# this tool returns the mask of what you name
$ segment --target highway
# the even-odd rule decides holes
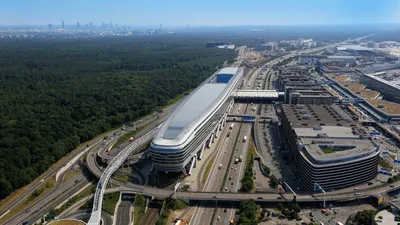
[[[166,192],[170,194],[170,191],[166,190],[158,189],[152,189],[144,190],[143,186],[138,185],[126,184],[121,184],[116,181],[112,180],[113,183],[119,185],[129,187],[144,193],[148,191],[153,192],[148,195],[156,195],[154,196],[160,195],[165,196]],[[22,195],[15,201],[7,206],[2,212],[2,214],[13,207],[30,194],[34,190],[40,185],[40,182],[36,182]],[[333,45],[301,51],[299,51],[300,55],[301,53],[307,54],[314,51],[318,51],[328,47],[333,47],[338,44],[333,44]],[[56,173],[63,165],[61,165],[49,171],[44,174],[45,180]],[[99,174],[101,175],[102,171],[98,169],[96,164],[88,165],[93,173],[94,165],[97,169],[94,173],[98,175]],[[70,160],[86,148],[84,147],[76,152],[67,159],[68,162]],[[97,142],[99,142],[104,138],[100,137],[100,138],[94,140],[89,143],[89,145],[93,145]],[[283,60],[287,58],[293,56],[296,54],[290,54],[280,59]],[[279,61],[274,60],[266,65],[272,65],[279,62]],[[152,129],[150,127],[149,129],[145,129],[138,133],[145,133]],[[156,121],[152,127],[159,126]],[[46,198],[48,202],[51,200]],[[141,137],[141,134],[136,135]],[[113,132],[118,131],[117,129]],[[88,162],[90,161],[92,160],[88,160]]]
[[[127,184],[126,187],[130,187],[140,192],[141,191],[144,193],[152,191],[148,194],[153,196],[162,195],[165,197],[171,194],[171,191],[153,188],[148,188],[144,190],[144,188],[140,186],[136,185],[132,186],[132,184]],[[308,195],[304,195],[306,196],[300,196],[298,197],[298,201],[308,201],[319,201],[322,199],[318,199],[318,196]],[[348,195],[344,196],[338,197],[337,196],[333,197],[330,198],[333,200],[337,200],[343,198],[341,199],[346,199],[353,198]],[[309,52],[321,50],[322,49],[314,48],[316,49],[301,51],[303,53],[309,53]],[[280,62],[279,58],[278,61],[272,62],[267,63],[266,65],[273,65],[276,63]],[[323,48],[329,47],[333,47],[337,45],[333,45],[331,46],[326,46]],[[196,195],[203,195],[203,193],[199,193]],[[285,58],[284,56],[281,60],[282,60],[286,59]],[[178,193],[177,196],[179,196]],[[271,200],[271,199],[272,198],[268,199]],[[194,199],[196,198],[191,198]],[[281,199],[284,200],[286,199]]]
[[[247,154],[250,141],[252,124],[250,123],[243,123],[239,132],[238,140],[237,141],[233,160],[232,160],[228,174],[228,179],[226,184],[224,190],[231,192],[236,192],[240,190],[241,186],[240,182],[244,175],[244,171],[246,167]],[[228,223],[230,218],[234,215],[236,210],[232,207],[225,210],[221,208],[216,208],[216,216],[214,219],[213,224],[222,225]],[[255,89],[258,83],[256,80],[261,73],[262,69],[258,67],[252,74],[248,82],[244,88],[247,89]],[[258,110],[259,105],[248,104],[244,104],[245,109],[244,113],[250,115],[256,115]],[[235,163],[236,159],[240,158],[240,156],[243,156],[242,162]],[[243,140],[246,135],[247,139],[245,142]],[[220,218],[220,220],[217,219]]]
[[[246,150],[247,143],[242,143],[243,137],[245,136],[249,137],[251,125],[245,124],[244,126],[248,129],[240,129],[243,125],[233,122],[227,124],[224,129],[228,129],[228,131],[222,132],[224,134],[230,132],[229,138],[227,135],[220,135],[220,139],[218,141],[218,147],[213,151],[217,151],[217,156],[213,166],[203,189],[203,191],[214,192],[224,191],[225,192],[236,192],[240,188],[239,183],[243,174],[243,167],[244,163],[235,164],[235,156],[246,155]],[[196,207],[190,223],[194,225],[207,225],[211,223],[213,212],[214,214],[214,209],[205,206],[201,203],[199,207]],[[254,88],[255,80],[262,69],[261,68],[250,72],[251,74],[248,79],[245,74],[244,83],[244,88],[250,87]],[[232,113],[246,114],[251,109],[248,109],[248,104],[235,104],[232,109]],[[226,184],[224,179],[226,172],[228,174]],[[238,144],[235,144],[236,139]],[[233,126],[231,130],[231,125]],[[229,184],[233,183],[233,185]]]
[[[17,214],[3,224],[21,224],[25,221],[35,222],[41,218],[42,218],[43,214],[48,212],[56,206],[63,202],[69,197],[79,191],[90,181],[82,174],[78,174],[70,180],[66,182],[61,185],[58,185],[53,189],[54,191],[49,192],[46,196],[38,200],[32,205],[29,207],[29,211],[23,211]]]
[[[121,200],[120,204],[118,206],[116,217],[116,224],[119,225],[130,225],[130,223],[133,217],[132,216],[131,210],[133,206],[133,204],[132,200]]]

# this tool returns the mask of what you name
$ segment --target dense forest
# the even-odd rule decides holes
[[[92,139],[96,135],[121,125],[153,111],[158,107],[165,105],[168,100],[199,84],[215,70],[216,66],[221,65],[225,60],[234,58],[234,50],[209,49],[205,48],[206,39],[192,39],[176,36],[146,37],[126,37],[79,40],[64,40],[30,41],[16,40],[1,44],[0,61],[0,198],[4,198],[14,190],[29,183],[59,159],[73,149],[80,143]]]

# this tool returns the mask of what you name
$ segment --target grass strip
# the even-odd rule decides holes
[[[134,225],[140,225],[142,219],[145,213],[146,201],[145,197],[142,195],[137,193],[134,205]]]
[[[111,215],[114,215],[116,205],[119,199],[120,195],[119,191],[114,193],[110,193],[104,194],[103,202],[102,207],[102,209]]]
[[[210,160],[207,165],[203,175],[201,183],[204,184],[205,184],[206,181],[213,165],[216,158],[216,153]]]

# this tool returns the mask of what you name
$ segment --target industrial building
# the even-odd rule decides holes
[[[322,86],[320,90],[300,90],[298,89],[292,90],[288,92],[288,96],[287,103],[290,104],[302,104],[329,105],[333,104],[336,98],[329,92],[325,89]]]
[[[364,74],[361,77],[360,82],[365,85],[369,88],[378,91],[383,94],[385,99],[398,103],[400,103],[400,86],[393,83],[372,75]]]
[[[327,59],[328,60],[340,61],[344,61],[346,63],[350,63],[348,64],[354,65],[356,62],[356,57],[354,56],[328,56]]]
[[[243,69],[230,67],[220,70],[217,74],[212,76],[189,95],[178,107],[161,126],[159,132],[152,141],[151,146],[151,152],[154,167],[157,171],[172,172],[180,172],[190,175],[197,159],[201,159],[203,152],[213,141],[219,131],[225,124],[226,112],[233,104],[233,98],[230,94],[237,84],[243,73]]]
[[[324,104],[329,105],[333,103],[336,98],[327,90],[325,86],[326,81],[318,75],[316,77],[306,73],[307,70],[296,69],[294,70],[289,70],[285,71],[278,77],[277,81],[277,85],[280,91],[284,93],[284,102],[287,104]]]
[[[282,126],[287,138],[291,153],[291,157],[296,165],[296,174],[306,189],[313,190],[314,184],[317,183],[326,190],[339,189],[369,181],[377,175],[377,171],[379,152],[379,145],[373,142],[367,132],[354,121],[337,105],[303,105],[281,104],[282,118]]]

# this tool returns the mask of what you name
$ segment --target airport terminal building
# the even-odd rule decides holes
[[[222,69],[208,79],[188,96],[183,101],[162,125],[158,133],[153,140],[151,144],[151,153],[155,170],[167,172],[182,172],[190,175],[192,169],[195,165],[197,159],[201,159],[204,150],[213,142],[215,137],[225,124],[226,113],[233,105],[233,99],[231,95],[232,90],[236,87],[243,73],[243,68],[228,67]]]
[[[297,171],[297,176],[306,189],[313,190],[315,183],[318,183],[323,189],[327,191],[339,189],[355,185],[372,180],[377,175],[377,171],[379,152],[379,145],[374,142],[366,131],[349,117],[336,105],[301,105],[283,104],[282,109],[283,114],[282,121],[282,125],[288,141]]]

